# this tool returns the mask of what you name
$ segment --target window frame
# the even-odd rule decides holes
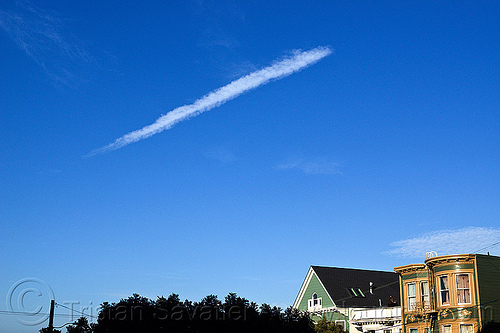
[[[462,323],[460,324],[459,325],[459,333],[461,333],[461,327],[464,326],[472,326],[472,332],[476,332],[474,330],[474,323]]]
[[[408,311],[415,311],[417,307],[417,296],[416,283],[414,282],[410,282],[406,284],[406,294],[408,302]],[[409,289],[410,285],[413,285],[414,292],[414,296],[410,296]],[[414,299],[414,305],[412,309],[411,303],[411,299]]]
[[[457,304],[461,305],[464,304],[471,304],[472,302],[471,287],[471,283],[470,274],[468,273],[457,273],[456,275],[455,273],[456,292]],[[468,290],[469,292],[469,302],[459,302],[459,290]],[[468,288],[459,288],[458,285],[458,277],[465,275],[468,277]]]
[[[430,296],[429,281],[427,280],[421,280],[419,284],[420,292],[420,300],[422,304],[422,308],[424,309],[428,309],[426,308],[430,307]],[[422,287],[423,284],[427,284],[427,294],[424,294],[424,290]],[[425,301],[425,296],[428,299],[426,300]]]
[[[346,321],[344,320],[335,320],[335,325],[339,325],[340,322],[341,324],[341,325],[344,331],[347,330],[346,325]]]
[[[437,277],[438,279],[439,291],[440,305],[450,305],[451,303],[450,282],[449,284],[450,279],[448,274],[444,274]],[[443,278],[445,278],[447,279],[448,289],[442,289],[441,279]],[[445,303],[443,300],[443,292],[447,292],[447,298],[449,300]]]
[[[442,333],[445,333],[445,327],[449,327],[450,329],[450,333],[454,332],[452,330],[452,325],[450,324],[444,324],[446,325],[442,325]]]
[[[322,308],[323,307],[322,302],[322,297],[318,297],[317,292],[313,292],[313,293],[310,299],[308,299],[308,311],[314,310],[318,308]]]

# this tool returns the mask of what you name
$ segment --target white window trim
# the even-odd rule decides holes
[[[471,304],[472,302],[471,283],[470,274],[466,273],[457,273],[455,276],[456,292],[457,290],[456,296],[457,294],[457,304],[461,305],[464,304]],[[469,302],[467,303],[462,303],[458,302],[458,289],[459,291],[458,284],[458,276],[460,275],[467,275],[469,280],[469,289],[468,287],[469,293]],[[464,290],[466,289],[460,288]]]
[[[406,284],[406,291],[408,303],[408,311],[414,311],[416,310],[417,300],[416,284],[415,282],[411,282]],[[414,285],[415,295],[411,297],[414,299],[414,308],[411,308],[410,296],[408,291],[410,285]]]
[[[475,332],[474,327],[475,326],[474,323],[466,323],[468,324],[462,323],[464,324],[460,324],[459,327],[459,332],[461,331],[461,327],[466,325],[470,325],[468,326],[472,325],[473,329],[472,331]]]
[[[308,311],[312,311],[323,308],[322,299],[322,297],[318,297],[315,299],[314,296],[315,294],[317,297],[317,293],[315,291],[312,295],[311,299],[308,299]],[[314,300],[315,300],[319,301],[317,305],[314,305]]]
[[[342,323],[344,324],[342,325],[345,331],[346,329],[347,331],[346,322],[345,320],[335,320],[335,323],[336,325],[341,322]]]

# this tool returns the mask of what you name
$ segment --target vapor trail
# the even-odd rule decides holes
[[[129,133],[117,139],[111,144],[95,150],[86,156],[87,157],[112,151],[123,147],[131,143],[147,138],[170,128],[175,124],[181,121],[198,115],[221,105],[252,89],[254,89],[271,81],[281,79],[314,63],[331,54],[332,50],[328,47],[318,47],[308,51],[296,51],[293,55],[260,70],[253,72],[207,94],[193,103],[178,107],[157,119],[155,122],[140,129]]]

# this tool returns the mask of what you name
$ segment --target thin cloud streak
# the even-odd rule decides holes
[[[306,174],[315,175],[324,174],[322,175],[343,174],[338,170],[339,164],[335,162],[322,158],[324,159],[307,160],[301,159],[297,159],[289,160],[274,167],[278,170],[288,170],[293,169],[302,171]]]
[[[83,48],[79,47],[77,43],[73,41],[69,34],[65,32],[66,28],[64,24],[64,20],[60,18],[53,12],[46,11],[36,7],[28,1],[17,1],[17,12],[5,11],[0,11],[0,29],[4,31],[20,48],[55,81],[70,87],[70,83],[78,78],[68,69],[74,64],[90,61],[90,57]]]
[[[93,151],[84,157],[88,157],[112,151],[169,129],[175,124],[210,110],[223,104],[250,90],[254,89],[271,81],[281,79],[313,64],[332,53],[332,50],[328,47],[320,47],[307,51],[296,51],[293,55],[275,63],[269,67],[253,72],[234,81],[220,88],[213,91],[191,104],[178,107],[157,119],[154,123],[135,131],[129,133],[117,139],[113,143]]]
[[[429,233],[419,237],[401,240],[391,243],[390,245],[397,248],[383,252],[383,254],[400,257],[417,258],[425,258],[426,252],[435,251],[440,255],[444,255],[468,253],[473,253],[500,241],[500,229],[477,227],[470,227],[454,230],[443,230]],[[494,254],[500,255],[500,245],[486,250]]]

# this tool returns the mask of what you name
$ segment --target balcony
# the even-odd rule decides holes
[[[434,308],[434,307],[431,301],[424,301],[420,302],[416,302],[412,304],[410,304],[407,311],[412,311],[416,313],[418,315],[424,315],[434,313],[438,311]]]
[[[376,324],[379,325],[392,326],[401,322],[401,307],[386,307],[384,308],[362,309],[351,309],[350,322],[355,325],[361,327],[365,325],[372,325]]]

